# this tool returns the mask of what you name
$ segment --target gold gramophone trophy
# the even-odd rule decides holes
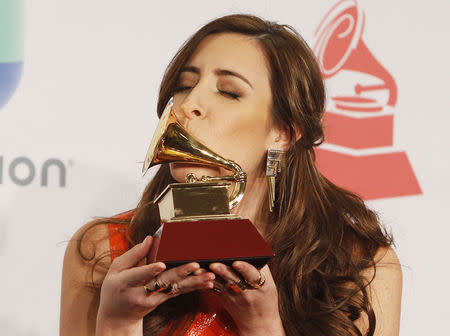
[[[193,261],[198,262],[203,268],[214,262],[220,262],[229,265],[236,260],[246,261],[258,268],[263,267],[274,253],[249,220],[230,213],[230,209],[236,206],[242,198],[246,187],[246,175],[239,165],[218,155],[190,135],[178,121],[173,110],[173,99],[170,99],[161,117],[145,159],[143,167],[143,175],[152,166],[165,163],[178,162],[217,166],[230,170],[234,175],[213,177],[207,176],[197,177],[191,173],[186,176],[186,183],[172,183],[153,201],[158,204],[161,222],[161,226],[154,235],[153,245],[147,259],[149,263],[156,262],[164,262],[169,268]],[[227,191],[233,181],[234,188],[229,197]]]

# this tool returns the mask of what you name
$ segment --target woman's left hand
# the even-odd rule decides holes
[[[239,335],[285,335],[280,316],[279,314],[277,289],[269,268],[266,264],[260,271],[250,264],[243,261],[236,261],[229,267],[221,263],[214,263],[209,266],[210,270],[223,279],[225,284],[221,290],[220,296],[225,308],[234,320],[239,330]],[[243,280],[249,284],[244,289],[240,289],[236,284]],[[263,278],[266,282],[258,288],[253,288],[249,285],[257,285]]]

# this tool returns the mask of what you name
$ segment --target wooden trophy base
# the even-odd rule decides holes
[[[191,262],[198,262],[202,268],[208,268],[208,265],[214,262],[220,262],[230,266],[236,260],[245,261],[258,268],[263,267],[274,254],[272,250],[248,219],[214,219],[212,220],[164,222],[154,236],[154,241],[148,257],[148,263],[159,262],[165,263],[168,268],[174,267]]]

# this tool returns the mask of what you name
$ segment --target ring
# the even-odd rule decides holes
[[[259,278],[256,282],[246,281],[247,285],[251,287],[253,289],[258,289],[262,287],[265,283],[266,279],[262,272],[260,270],[259,273]]]
[[[176,295],[180,294],[181,289],[178,283],[175,283],[171,285],[167,288],[169,289],[170,286],[170,289],[169,294],[174,296],[178,296]],[[163,292],[165,292],[164,290]]]
[[[223,293],[222,289],[220,289],[214,286],[212,289],[212,291],[218,294],[222,294]]]
[[[161,284],[157,281],[159,280],[153,280],[152,286],[151,287],[145,286],[143,286],[145,291],[147,295],[152,295],[159,292],[168,293],[172,290],[172,286],[170,284],[168,285]]]
[[[231,289],[234,293],[240,293],[245,290],[249,288],[249,287],[245,280],[240,280],[238,281],[232,281],[227,283],[226,286]]]
[[[148,296],[150,296],[159,292],[161,292],[165,290],[165,288],[161,288],[158,286],[154,286],[154,289],[151,289],[151,288],[147,286],[143,286],[145,291]]]
[[[213,283],[213,288],[211,290],[217,294],[222,294],[225,289],[225,284],[217,279],[215,279]]]
[[[167,285],[169,286],[163,287],[161,288],[161,292],[165,294],[168,294],[172,292],[173,288],[172,284]]]

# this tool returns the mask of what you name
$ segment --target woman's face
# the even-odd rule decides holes
[[[264,54],[258,42],[244,35],[232,33],[221,33],[206,37],[199,45],[181,72],[174,97],[175,114],[186,129],[195,137],[218,154],[239,164],[249,177],[262,175],[263,169],[263,161],[268,148],[274,148],[278,132],[273,124],[271,114],[272,98],[271,94],[269,68]],[[186,174],[193,172],[197,177],[208,175],[231,174],[216,168],[176,163],[172,163],[171,168],[172,175],[177,181],[184,182]]]

